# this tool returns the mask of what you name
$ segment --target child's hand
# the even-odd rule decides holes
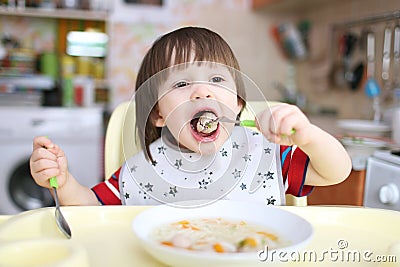
[[[297,106],[281,103],[261,112],[256,116],[257,126],[258,128],[269,141],[283,145],[292,145],[294,144],[300,146],[307,144],[311,141],[311,124],[305,115]]]
[[[33,151],[30,160],[30,164],[31,174],[37,184],[43,187],[51,188],[50,187],[49,179],[56,176],[59,187],[61,187],[66,183],[68,176],[67,160],[63,151],[60,147],[55,144],[48,138],[43,136],[34,138],[33,145]]]

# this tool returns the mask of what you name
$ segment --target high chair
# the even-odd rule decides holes
[[[135,125],[135,103],[127,101],[118,105],[113,111],[109,120],[106,132],[104,153],[105,177],[107,179],[122,165],[126,158],[128,158],[139,152],[140,148],[139,141],[136,134]],[[251,101],[247,101],[247,108],[242,111],[241,119],[254,119],[254,114],[256,114],[270,105],[274,105],[279,102]],[[286,197],[286,205],[297,206],[307,206],[307,197],[297,197],[287,194]],[[125,119],[126,114],[129,114],[129,119]]]

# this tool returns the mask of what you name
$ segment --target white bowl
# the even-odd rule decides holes
[[[365,170],[368,158],[377,150],[386,148],[388,145],[388,143],[384,141],[372,138],[358,137],[344,137],[340,139],[341,143],[343,144],[351,158],[354,171],[355,170]]]
[[[371,120],[363,120],[347,119],[337,121],[337,126],[342,129],[345,135],[353,135],[358,136],[363,135],[372,137],[389,136],[391,129],[390,125],[382,122],[375,122]]]
[[[290,245],[274,250],[268,250],[268,255],[282,251],[292,252],[293,251],[298,251],[310,241],[313,235],[313,228],[311,224],[301,217],[295,214],[277,207],[270,206],[260,203],[224,200],[220,200],[210,205],[190,208],[186,204],[184,208],[162,205],[148,209],[141,213],[133,220],[132,227],[134,232],[142,244],[145,250],[154,257],[165,264],[177,267],[184,266],[249,266],[261,264],[264,265],[268,263],[264,262],[272,257],[266,257],[266,249],[256,252],[222,253],[193,251],[166,246],[162,245],[151,238],[151,235],[156,228],[162,225],[182,220],[189,220],[195,218],[219,218],[236,221],[241,220],[263,226],[277,234],[279,237],[289,241]]]

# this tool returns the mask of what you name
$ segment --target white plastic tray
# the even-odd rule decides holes
[[[261,261],[260,266],[272,266],[276,264],[286,264],[300,266],[400,266],[400,212],[368,208],[350,207],[317,206],[299,207],[287,206],[281,208],[291,211],[309,220],[315,228],[315,235],[310,244],[296,255],[275,255],[275,260],[271,263]],[[68,241],[84,247],[89,256],[90,266],[97,267],[116,266],[120,267],[129,266],[165,266],[155,260],[140,247],[137,239],[131,229],[131,222],[137,214],[149,207],[121,206],[105,206],[103,207],[63,207],[62,210],[71,227],[72,233],[72,239]],[[54,208],[45,208],[22,213],[14,216],[0,224],[0,246],[20,240],[66,239],[58,230],[54,220]],[[384,259],[389,260],[389,256],[397,256],[397,264],[381,264],[376,261]],[[38,255],[39,258],[46,255]],[[303,258],[298,259],[298,255]]]

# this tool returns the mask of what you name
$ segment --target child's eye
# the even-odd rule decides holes
[[[176,85],[175,83],[173,87],[176,88],[181,88],[189,85],[189,83],[185,81],[180,81],[176,83]]]
[[[220,83],[226,80],[222,77],[218,76],[211,78],[211,82],[216,83]]]

